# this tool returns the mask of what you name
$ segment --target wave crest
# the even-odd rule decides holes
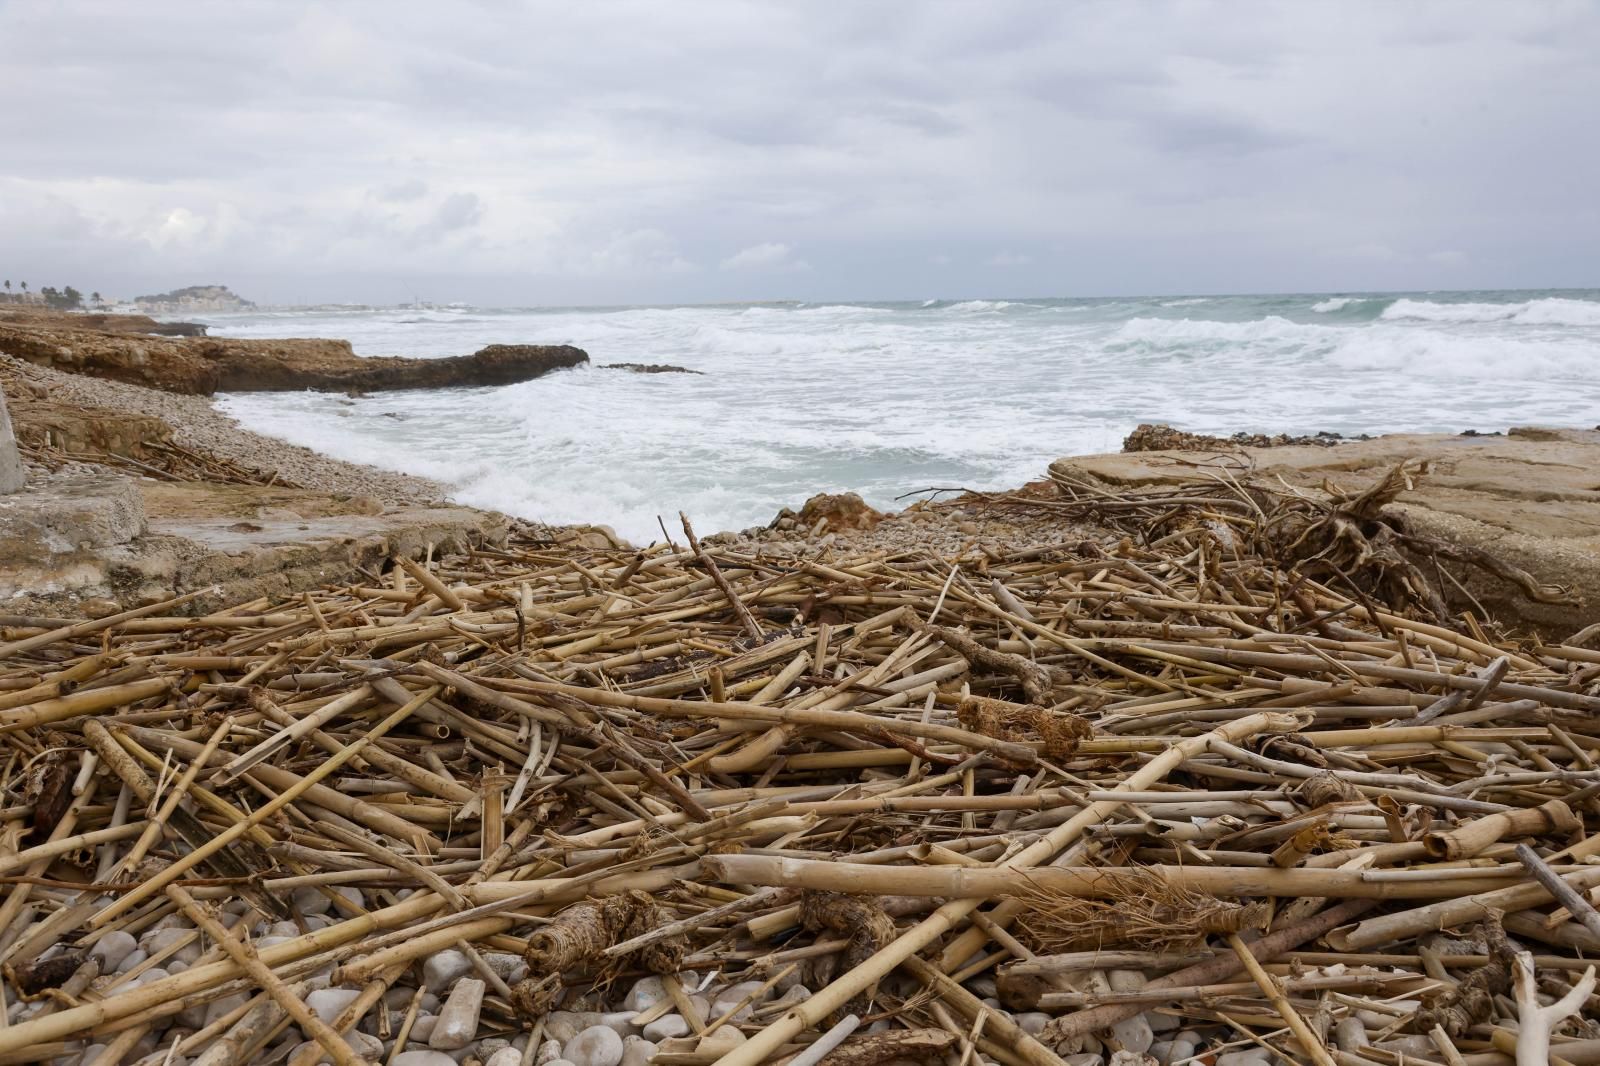
[[[1313,304],[1311,310],[1317,313],[1331,313],[1342,309],[1354,303],[1366,302],[1364,298],[1348,297],[1332,297]]]
[[[1386,307],[1379,317],[1386,320],[1408,320],[1444,323],[1476,323],[1507,322],[1532,325],[1600,326],[1600,302],[1557,297],[1548,297],[1519,303],[1498,303],[1476,302],[1444,303],[1403,298]]]

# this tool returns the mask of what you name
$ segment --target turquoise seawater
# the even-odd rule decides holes
[[[1600,289],[1073,299],[932,300],[923,302],[588,308],[481,308],[279,311],[205,317],[216,335],[343,337],[362,355],[444,356],[469,353],[488,343],[570,343],[586,349],[594,362],[676,363],[700,375],[644,375],[587,367],[501,388],[382,394],[360,399],[306,393],[231,395],[218,404],[250,427],[346,459],[444,480],[461,501],[551,522],[601,521],[642,542],[656,535],[656,516],[687,510],[702,531],[766,523],[778,509],[822,490],[855,490],[882,507],[901,494],[931,486],[1008,488],[1040,475],[1056,456],[1118,449],[1123,436],[1140,422],[1163,421],[1198,432],[1488,431],[1526,423],[1588,428],[1600,422]]]

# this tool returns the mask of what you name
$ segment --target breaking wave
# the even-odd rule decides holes
[[[1325,314],[1340,310],[1354,303],[1366,302],[1361,298],[1351,297],[1332,297],[1315,303],[1310,307],[1313,312]]]
[[[1386,320],[1410,320],[1443,323],[1480,323],[1509,322],[1528,325],[1600,326],[1600,302],[1559,297],[1547,297],[1529,301],[1513,303],[1469,302],[1439,302],[1401,298],[1386,307],[1380,317]]]
[[[1503,428],[1509,424],[1594,425],[1600,404],[1600,292],[1386,296],[1211,297],[1194,306],[1179,297],[846,304],[786,304],[446,312],[435,322],[414,310],[269,312],[204,317],[216,336],[316,336],[348,338],[360,355],[458,356],[491,343],[572,343],[596,362],[672,363],[704,372],[702,376],[609,374],[580,367],[505,387],[371,395],[255,393],[219,397],[217,404],[247,426],[342,458],[438,479],[462,502],[550,522],[600,522],[641,545],[660,536],[655,517],[686,509],[704,532],[754,525],[820,491],[856,490],[877,507],[897,508],[896,496],[931,484],[1003,489],[1031,480],[1061,455],[1113,450],[1139,422],[1167,422],[1202,433],[1450,431]]]

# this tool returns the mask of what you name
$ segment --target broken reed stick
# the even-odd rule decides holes
[[[1322,1042],[1312,1031],[1272,976],[1265,971],[1250,949],[1237,934],[1230,934],[1227,940],[1253,981],[1273,1005],[1290,1029],[1303,1052],[1320,1066],[1335,1066]]]
[[[694,532],[686,513],[680,512],[681,523],[692,550],[734,610],[735,615],[751,639],[758,642],[764,639],[764,633],[746,606],[721,572],[714,558],[705,552]]]
[[[701,863],[708,873],[725,883],[787,887],[860,894],[995,899],[1041,891],[1093,898],[1115,898],[1122,889],[1103,868],[1049,866],[1018,873],[1015,869],[938,866],[903,867],[745,854],[709,855]],[[1361,870],[1223,866],[1151,865],[1139,869],[1173,885],[1217,895],[1252,897],[1315,897],[1384,900],[1459,898],[1465,894],[1501,891],[1521,876],[1514,868],[1460,879],[1374,880]],[[1600,884],[1599,869],[1585,883]]]

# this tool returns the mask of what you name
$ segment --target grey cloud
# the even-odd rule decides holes
[[[1593,283],[1600,219],[1592,204],[1600,147],[1586,132],[1588,102],[1600,94],[1600,9],[1590,2],[1230,0],[884,5],[736,4],[705,0],[588,5],[254,2],[225,5],[68,0],[0,8],[0,265],[101,289],[249,276],[259,299],[408,298],[421,278],[440,299],[519,300],[532,282],[552,301],[647,302],[772,296],[776,280],[795,298],[908,297],[990,291],[999,273],[1016,294]],[[802,250],[811,269],[714,269],[767,246]]]

